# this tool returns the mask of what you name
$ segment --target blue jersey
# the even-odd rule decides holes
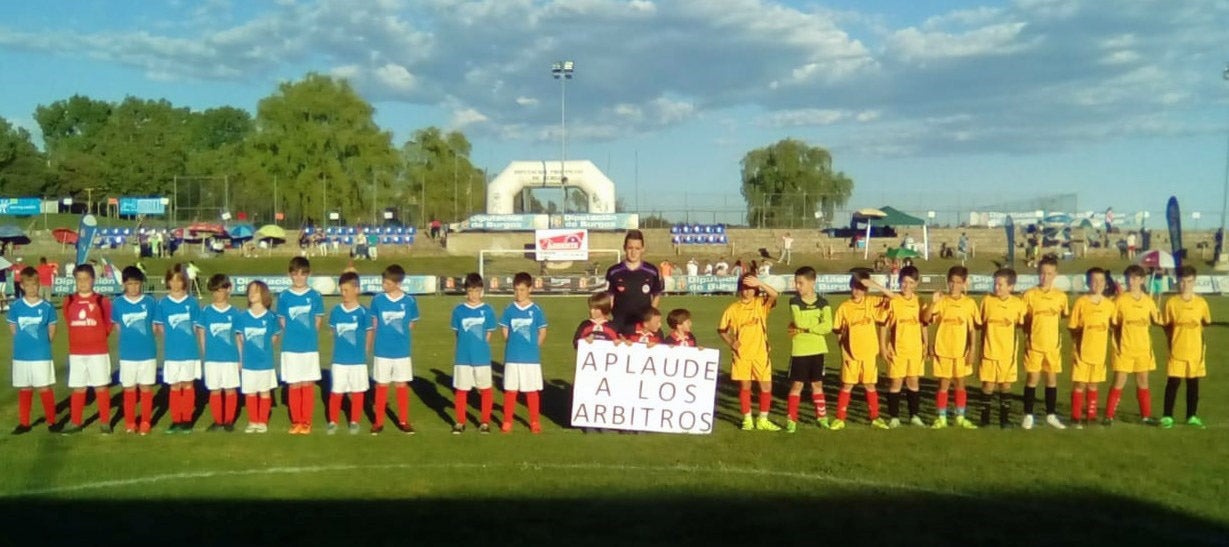
[[[275,336],[281,332],[279,319],[275,314],[267,310],[257,317],[249,310],[238,314],[235,325],[235,332],[243,336],[242,355],[242,368],[248,370],[272,370],[274,366],[273,341]]]
[[[454,308],[451,320],[451,327],[456,333],[456,346],[454,363],[458,365],[483,366],[489,366],[491,362],[490,346],[486,339],[486,334],[496,329],[495,313],[492,307],[485,303],[472,307],[467,303],[463,302]]]
[[[329,317],[329,326],[334,336],[333,356],[332,363],[343,365],[357,365],[366,364],[366,337],[371,325],[371,320],[365,308],[360,305],[348,310],[341,303],[333,307]]]
[[[155,318],[157,303],[153,297],[144,294],[132,301],[127,295],[114,299],[111,307],[112,323],[119,327],[118,348],[119,359],[123,361],[144,361],[156,359],[156,344],[153,333],[153,323]]]
[[[8,312],[8,323],[17,327],[12,341],[13,353],[13,360],[22,361],[52,361],[51,341],[48,330],[50,325],[56,324],[56,314],[54,308],[46,300],[41,300],[36,304],[30,304],[23,297],[12,304]]]
[[[379,294],[372,298],[370,311],[375,329],[374,354],[376,357],[392,359],[407,358],[411,356],[412,333],[411,324],[419,319],[419,310],[415,297],[405,294],[396,300],[389,298],[387,294]]]
[[[288,289],[279,294],[276,304],[276,312],[284,324],[284,336],[282,346],[282,351],[301,353],[318,351],[319,347],[316,318],[324,315],[322,296],[316,291],[310,288],[301,293],[297,293],[292,289]]]
[[[239,312],[236,308],[228,305],[223,309],[218,309],[212,304],[202,309],[199,327],[205,332],[205,351],[204,360],[210,362],[221,362],[230,363],[239,362],[239,353],[235,338],[236,323]]]
[[[190,295],[186,295],[180,300],[176,301],[168,295],[158,301],[154,320],[155,324],[162,325],[163,329],[164,359],[177,361],[186,360],[200,360],[198,342],[195,329],[199,324],[200,310],[197,300]]]
[[[533,364],[541,362],[540,349],[538,342],[539,331],[548,326],[544,311],[535,303],[529,303],[524,309],[514,302],[505,309],[499,321],[500,326],[508,329],[508,337],[505,354],[505,363]]]

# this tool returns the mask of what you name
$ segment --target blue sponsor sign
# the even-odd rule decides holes
[[[475,215],[470,217],[465,224],[464,229],[471,230],[506,231],[531,231],[548,228],[548,216],[537,214],[510,214],[508,215]]]
[[[288,276],[237,275],[230,276],[235,294],[244,294],[247,285],[253,281],[262,281],[267,285],[272,293],[277,294],[292,287]],[[401,285],[402,290],[408,294],[435,294],[437,286],[437,278],[433,276],[406,276]],[[336,277],[312,276],[307,283],[323,295],[334,295],[338,294]],[[374,294],[383,292],[382,283],[382,277],[377,275],[359,276],[360,293],[365,294]]]
[[[165,214],[166,207],[163,203],[161,197],[121,197],[119,200],[119,214],[124,215],[161,215]]]
[[[635,229],[639,227],[639,214],[614,213],[612,214],[565,214],[561,216],[557,215],[551,217],[552,228],[604,230],[622,230]]]
[[[41,213],[41,199],[36,197],[25,197],[21,198],[0,198],[0,215],[36,215]]]
[[[121,284],[115,277],[103,275],[101,268],[97,269],[94,287],[94,292],[104,295],[111,296],[118,295],[123,293],[123,288]],[[67,295],[76,292],[76,282],[74,277],[70,276],[55,276],[52,288],[52,294],[58,296]]]

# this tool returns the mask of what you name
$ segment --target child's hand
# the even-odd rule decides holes
[[[890,345],[884,347],[881,354],[887,363],[892,363],[895,359],[895,354],[893,349]]]
[[[731,342],[730,346],[732,351],[736,353],[739,351],[740,345],[739,340],[735,340]]]
[[[792,321],[787,328],[787,332],[789,336],[793,337],[802,332],[801,329],[800,331]]]
[[[655,347],[659,343],[653,340],[651,340],[646,343],[646,347],[649,348]]]
[[[942,291],[935,291],[932,297],[932,301],[936,303],[937,303],[942,300],[942,299],[944,295]]]

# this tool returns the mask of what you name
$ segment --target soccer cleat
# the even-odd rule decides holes
[[[1205,424],[1196,416],[1191,416],[1186,420],[1186,425],[1202,429],[1206,428]]]
[[[948,421],[946,416],[939,416],[934,422],[931,427],[933,429],[944,429],[948,427]]]
[[[291,426],[289,433],[292,435],[299,435],[303,434],[303,425],[296,423]]]
[[[463,434],[466,428],[465,424],[457,423],[453,426],[451,431],[453,435],[458,435]]]
[[[134,434],[137,432],[136,431],[135,427],[130,427],[126,426],[124,432],[126,434]]]
[[[914,426],[921,427],[925,427],[925,423],[920,417],[915,415],[910,418],[910,424]]]
[[[226,432],[234,432],[235,428],[234,424],[225,424],[222,429]]]
[[[1154,418],[1150,417],[1145,417],[1141,419],[1141,425],[1148,426],[1155,426],[1159,425],[1159,421]]]
[[[326,427],[326,435],[335,435],[337,431],[337,423],[329,422]]]
[[[356,422],[351,422],[348,428],[350,435],[357,435],[360,430],[359,424]]]
[[[1105,427],[1111,427],[1114,423],[1114,418],[1110,417],[1106,417],[1101,420],[1101,425]]]
[[[795,433],[797,430],[797,421],[790,419],[786,421],[785,430],[786,433]]]
[[[755,429],[758,431],[768,431],[772,432],[781,431],[781,427],[770,421],[767,417],[761,416],[755,421]]]
[[[530,430],[532,434],[540,434],[542,431],[541,423],[537,422],[531,422],[530,426]]]
[[[750,431],[754,429],[754,421],[750,414],[744,415],[741,426],[741,430],[746,431]]]
[[[142,422],[138,429],[138,435],[143,436],[148,435],[151,431],[152,427],[150,422]]]
[[[266,423],[260,423],[262,424],[258,424],[258,433],[259,433],[263,434],[268,432],[268,424]]]
[[[822,417],[817,417],[816,422],[817,426],[822,429],[830,429],[830,422],[829,417],[826,416]]]
[[[217,423],[213,423],[205,430],[210,433],[224,430],[224,425]]]
[[[244,434],[250,434],[258,432],[259,428],[257,424],[249,424],[244,430]]]
[[[163,432],[169,435],[178,433],[181,426],[177,423],[173,423]]]
[[[881,418],[877,418],[872,421],[870,425],[874,429],[890,429],[889,424]]]
[[[1085,425],[1083,420],[1077,420],[1072,422],[1072,426],[1071,427],[1077,430],[1081,430],[1085,429]]]
[[[512,432],[513,426],[512,422],[506,422],[500,425],[500,429],[502,433],[507,434]]]
[[[978,426],[964,416],[957,416],[955,422],[957,426],[963,429],[978,429]]]
[[[417,432],[411,422],[404,424],[399,424],[398,427],[400,431],[407,435],[413,435]]]
[[[487,423],[483,423],[479,425],[478,432],[481,434],[489,434],[491,431],[490,425]]]
[[[1031,414],[1026,414],[1022,420],[1021,427],[1026,430],[1030,430],[1033,429],[1035,420],[1034,416]]]
[[[373,425],[370,431],[370,434],[374,436],[380,434],[383,430],[383,426],[381,425]]]
[[[32,427],[28,425],[18,425],[12,430],[11,435],[20,435],[28,433],[32,430]]]
[[[71,424],[65,426],[62,432],[63,435],[73,435],[82,433],[84,431],[82,427],[78,425],[69,423]]]
[[[1062,430],[1066,430],[1066,426],[1062,423],[1056,414],[1049,414],[1046,418],[1046,424],[1056,429]]]
[[[888,423],[889,428],[893,429],[901,427],[902,424],[899,418],[893,417]]]
[[[178,433],[183,434],[191,434],[193,431],[193,427],[191,423],[182,423],[178,432]]]
[[[109,435],[113,433],[113,427],[109,423],[105,423],[100,426],[100,430],[101,434],[105,435]]]
[[[1163,429],[1169,429],[1173,428],[1174,424],[1174,418],[1166,416],[1160,420],[1159,427]]]
[[[846,425],[846,421],[839,419],[833,419],[830,423],[829,429],[834,430],[832,431],[837,431],[845,429]]]

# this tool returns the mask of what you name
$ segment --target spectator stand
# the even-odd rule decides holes
[[[350,247],[350,257],[374,259],[378,256],[378,246],[390,246],[407,249],[414,244],[418,230],[412,226],[330,226],[322,228],[305,227],[303,235],[310,240],[319,244],[331,245],[335,253],[343,245]],[[368,243],[376,240],[375,248]]]
[[[676,224],[670,227],[671,241],[677,255],[681,254],[684,246],[710,246],[721,245],[729,247],[731,243],[726,232],[726,226],[722,224]]]

